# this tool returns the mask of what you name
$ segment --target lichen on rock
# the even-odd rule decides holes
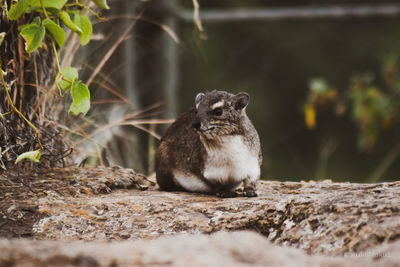
[[[400,182],[371,184],[334,183],[329,181],[313,182],[288,182],[260,181],[258,198],[239,197],[235,198],[219,198],[214,196],[184,192],[167,192],[159,191],[153,180],[129,170],[118,167],[100,168],[84,168],[56,169],[38,174],[33,172],[30,177],[30,189],[25,188],[26,192],[4,192],[0,208],[0,214],[7,232],[0,232],[0,236],[10,237],[25,236],[20,233],[25,233],[37,240],[53,240],[73,242],[77,240],[127,242],[157,239],[161,237],[189,234],[200,235],[207,239],[210,234],[218,232],[233,232],[248,230],[261,234],[273,244],[288,246],[299,249],[300,253],[350,257],[386,246],[397,244],[400,239]],[[24,225],[24,232],[17,232],[18,224]],[[0,181],[6,179],[3,173]]]

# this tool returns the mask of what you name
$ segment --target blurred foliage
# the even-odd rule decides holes
[[[338,181],[364,182],[373,174],[381,181],[390,181],[398,178],[400,165],[395,163],[398,157],[393,151],[397,147],[400,125],[396,124],[396,97],[394,91],[397,81],[396,58],[388,56],[387,50],[400,55],[400,22],[398,18],[384,17],[369,17],[363,18],[323,19],[214,23],[203,21],[207,39],[200,39],[195,33],[195,25],[181,25],[181,38],[183,46],[180,50],[179,111],[182,112],[192,104],[194,95],[199,91],[216,89],[234,92],[247,91],[251,97],[247,110],[260,135],[264,153],[263,178],[290,180],[329,178]],[[276,1],[256,1],[251,3],[247,1],[200,1],[200,9],[217,8],[221,9],[272,6],[300,6],[316,4],[342,4],[344,1],[290,1],[283,3]],[[383,164],[387,155],[391,155],[391,164]],[[394,82],[391,86],[387,86],[386,76]],[[350,88],[360,86],[359,93]],[[378,74],[367,79],[368,73]],[[354,3],[367,3],[367,1],[350,1]],[[382,68],[382,58],[387,58]],[[315,80],[311,77],[324,77]]]
[[[400,80],[397,57],[391,57],[384,62],[382,69],[382,78],[383,84],[377,84],[373,74],[369,73],[352,76],[347,90],[339,90],[344,93],[339,95],[338,90],[324,79],[320,78],[315,78],[310,81],[308,97],[304,107],[304,111],[305,123],[310,130],[316,128],[316,118],[318,111],[327,109],[329,105],[337,116],[349,115],[359,130],[358,143],[358,147],[362,150],[373,150],[381,131],[391,129],[393,124],[398,122],[400,117],[399,109],[400,99]]]

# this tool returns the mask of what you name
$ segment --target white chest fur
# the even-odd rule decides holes
[[[223,138],[221,146],[217,148],[211,147],[206,147],[207,153],[207,158],[203,175],[206,179],[213,182],[226,183],[227,181],[239,183],[245,179],[249,179],[251,181],[256,181],[260,175],[260,167],[258,161],[258,155],[250,150],[245,144],[240,134],[235,136],[228,136]]]

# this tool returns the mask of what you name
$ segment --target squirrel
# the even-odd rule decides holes
[[[243,182],[243,195],[249,197],[257,196],[256,186],[260,176],[260,168],[262,161],[262,154],[259,136],[255,128],[245,112],[250,98],[247,93],[241,92],[235,95],[227,92],[215,90],[207,93],[198,93],[195,99],[195,106],[184,113],[167,129],[156,152],[156,178],[161,190],[172,191],[186,191],[213,194],[222,197],[233,197],[238,195],[235,191]]]

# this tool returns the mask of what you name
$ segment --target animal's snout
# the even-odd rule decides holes
[[[192,127],[196,129],[196,130],[200,130],[201,126],[201,124],[200,120],[196,119],[192,122]]]

